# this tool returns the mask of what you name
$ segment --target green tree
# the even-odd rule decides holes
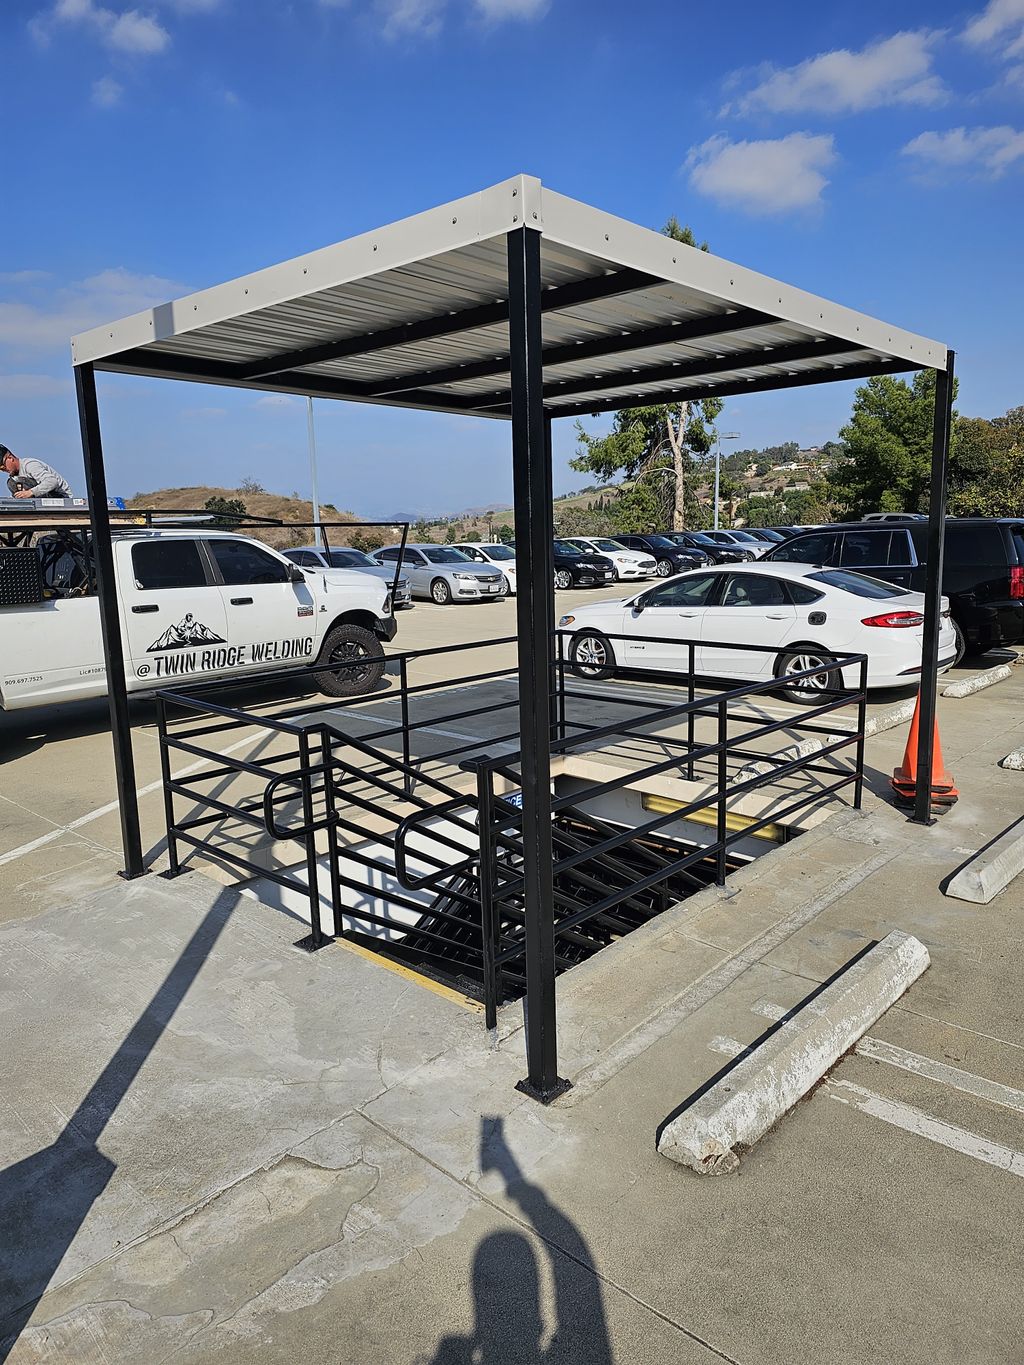
[[[1016,408],[1001,417],[989,421],[981,418],[960,418],[957,424],[956,461],[951,463],[949,499],[949,510],[952,515],[1016,516],[1024,514],[1024,408]]]
[[[619,475],[636,482],[619,498],[615,518],[619,529],[627,533],[639,525],[643,530],[669,521],[673,529],[682,529],[699,516],[695,494],[691,486],[695,467],[706,458],[714,438],[714,422],[723,407],[721,400],[711,398],[695,402],[625,408],[615,412],[610,433],[601,437],[591,435],[577,422],[577,454],[570,464],[578,471],[597,474],[602,485]],[[672,494],[670,515],[652,515],[664,502],[664,491],[643,486],[660,479],[639,479],[642,474],[664,467],[673,471]],[[691,249],[709,250],[707,242],[698,245],[690,226],[682,226],[673,215],[662,229],[663,234]]]
[[[240,499],[228,499],[218,496],[211,496],[204,504],[204,510],[219,514],[213,524],[228,527],[236,525],[238,518],[245,517],[247,509],[244,501]]]
[[[911,382],[886,375],[873,377],[856,391],[851,419],[840,431],[842,453],[827,474],[831,494],[845,513],[857,517],[868,511],[918,512],[927,510],[930,474],[935,385],[935,372],[927,368],[915,374]],[[956,426],[954,422],[951,465],[955,457]]]
[[[497,540],[506,545],[514,546],[515,540],[514,528],[505,522],[497,528],[496,536]]]
[[[380,531],[373,529],[358,531],[351,535],[349,543],[351,547],[365,553],[370,553],[383,547],[387,542],[385,537]]]

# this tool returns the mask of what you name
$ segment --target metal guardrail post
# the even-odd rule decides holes
[[[411,766],[411,749],[409,724],[410,720],[409,709],[407,659],[403,653],[399,660],[400,700],[401,711],[402,745],[403,762],[407,771],[404,776],[404,789],[407,797],[412,796],[414,789],[414,782],[411,774],[408,770]]]
[[[318,950],[329,940],[323,935],[320,920],[320,903],[316,846],[316,833],[313,827],[314,821],[310,747],[308,733],[304,729],[299,738],[299,744],[304,834],[307,881],[310,906],[310,934],[296,944],[311,952]]]
[[[334,934],[339,937],[343,933],[342,912],[342,895],[340,875],[337,824],[329,818],[334,812],[336,796],[333,771],[333,739],[325,727],[320,728],[321,756],[324,770],[325,800],[326,814],[328,818],[327,829],[328,851]]]
[[[716,881],[719,886],[723,886],[726,880],[727,866],[727,814],[726,799],[728,776],[727,761],[728,717],[725,694],[718,699],[718,781]]]
[[[865,656],[860,665],[858,709],[858,740],[856,748],[856,777],[854,789],[854,809],[861,809],[862,801],[865,749],[865,732],[867,696],[867,657]]]
[[[171,778],[169,752],[167,744],[167,726],[166,705],[164,699],[158,695],[156,701],[159,751],[160,755],[162,790],[164,808],[169,868],[163,875],[168,879],[180,876],[183,870],[179,863],[177,842],[174,831],[175,825],[173,802],[173,793],[170,786]]]
[[[498,948],[499,926],[495,897],[496,887],[496,869],[494,865],[493,825],[494,819],[494,774],[490,768],[483,764],[477,768],[477,795],[480,849],[479,864],[479,889],[481,916],[483,981],[486,1028],[496,1029],[500,987],[499,970],[496,963]]]
[[[695,744],[695,715],[691,708],[687,717],[687,742],[689,755],[687,765],[687,780],[694,781],[694,768],[692,754]],[[695,648],[691,641],[688,645],[688,702],[692,708],[695,700],[694,670],[695,666]]]
[[[566,706],[564,637],[560,632],[556,636],[557,664],[558,710],[557,731],[557,740],[564,740],[566,736]]]

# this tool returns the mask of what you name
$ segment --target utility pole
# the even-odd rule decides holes
[[[717,440],[716,447],[714,493],[714,529],[719,530],[720,506],[720,480],[721,458],[721,440],[739,440],[739,433],[716,433]]]

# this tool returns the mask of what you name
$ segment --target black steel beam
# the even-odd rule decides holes
[[[407,345],[502,323],[509,318],[509,301],[500,300],[454,313],[448,313],[374,332],[341,338],[263,358],[237,367],[240,377],[259,378],[306,366]],[[663,285],[665,281],[640,271],[626,269],[550,288],[541,292],[541,310],[546,313],[591,302],[644,288]]]
[[[113,558],[107,492],[94,372],[92,364],[83,364],[74,368],[92,538],[92,553],[96,571],[98,600],[106,675],[124,861],[122,876],[131,880],[145,873],[141,844],[141,835],[123,646]]]
[[[730,354],[721,358],[704,356],[686,360],[664,362],[645,368],[552,381],[544,386],[545,401],[592,391],[600,384],[620,387],[626,384],[643,384],[705,376],[709,373],[722,374],[770,365],[784,365],[815,358],[829,359],[865,350],[860,343],[824,339],[819,341],[806,341],[780,347],[751,350]],[[478,408],[504,407],[508,401],[507,391],[476,395],[474,400]]]
[[[659,326],[551,346],[542,351],[545,370],[563,364],[678,343],[696,341],[779,322],[775,316],[749,308],[717,316],[684,320]],[[388,377],[368,384],[367,388],[373,394],[384,395],[466,381],[508,372],[510,361],[507,354],[480,360]]]
[[[510,348],[512,387],[512,444],[517,573],[518,674],[522,788],[526,963],[526,1039],[528,1075],[519,1088],[545,1104],[568,1087],[557,1072],[554,905],[550,777],[550,690],[552,635],[553,534],[550,472],[542,389],[540,234],[522,227],[507,234]]]
[[[901,360],[867,362],[862,365],[851,365],[812,371],[800,372],[776,377],[703,385],[682,389],[672,388],[643,393],[623,393],[570,404],[551,404],[549,412],[553,418],[598,413],[626,408],[678,403],[682,401],[697,401],[710,397],[726,397],[869,377],[877,374],[898,373],[926,368],[918,364]],[[482,411],[480,415],[507,416],[509,409],[505,403]]]
[[[913,822],[933,824],[931,794],[934,764],[934,738],[937,701],[938,657],[943,568],[947,473],[951,431],[955,353],[947,350],[945,370],[936,370],[932,442],[931,475],[928,524],[924,622],[920,695],[918,764]]]

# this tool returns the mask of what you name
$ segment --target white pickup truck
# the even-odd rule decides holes
[[[114,532],[113,547],[128,692],[134,693],[243,676],[322,665],[313,680],[327,695],[348,696],[371,690],[384,670],[383,640],[393,639],[396,629],[388,583],[356,571],[299,568],[272,549],[248,537],[221,530],[120,530]],[[0,549],[0,709],[9,710],[106,695],[106,675],[88,537],[59,531],[38,539],[33,549]],[[348,662],[354,666],[331,671],[330,665]]]

